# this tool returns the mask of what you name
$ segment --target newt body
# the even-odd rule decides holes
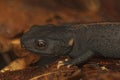
[[[46,56],[46,55],[50,58],[51,58],[51,61],[53,61],[62,56],[69,56],[71,59],[71,61],[64,62],[64,64],[70,64],[74,65],[83,63],[90,58],[95,55],[97,55],[110,58],[120,58],[120,23],[92,23],[88,24],[72,24],[54,25],[42,25],[40,26],[36,25],[34,26],[27,32],[22,36],[21,41],[22,46],[28,50],[41,55]],[[46,60],[46,64],[50,61],[46,58],[43,58]],[[44,65],[44,60],[43,63]]]

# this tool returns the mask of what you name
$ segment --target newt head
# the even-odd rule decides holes
[[[26,48],[25,49],[35,53],[37,53],[41,55],[50,55],[55,56],[62,55],[67,53],[72,49],[73,43],[74,42],[73,39],[65,39],[64,36],[65,32],[64,34],[59,32],[62,32],[55,27],[52,27],[55,25],[51,26],[53,25],[43,26],[36,26],[38,25],[34,26],[27,32],[21,37],[21,43],[22,47]]]

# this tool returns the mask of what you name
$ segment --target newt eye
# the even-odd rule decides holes
[[[36,45],[38,49],[45,49],[47,47],[47,43],[43,40],[37,40],[35,41],[35,45]]]

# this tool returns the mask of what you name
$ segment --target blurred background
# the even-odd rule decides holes
[[[0,0],[0,69],[2,69],[9,64],[14,60],[25,57],[26,59],[26,57],[29,53],[22,49],[21,48],[19,41],[19,39],[31,26],[36,24],[39,25],[53,24],[72,23],[82,23],[109,22],[119,22],[120,20],[120,0]],[[34,58],[28,57],[26,61],[28,62],[24,64],[27,66],[32,63],[33,60],[37,58],[36,57]]]
[[[63,0],[11,0],[13,1],[7,0],[0,0],[0,34],[8,38],[14,37],[33,25],[36,24],[41,24],[39,25],[46,24],[56,24],[72,22],[86,23],[91,22],[95,22],[112,21],[120,21],[120,14],[119,16],[120,10],[120,1],[118,0],[65,0],[67,1]]]

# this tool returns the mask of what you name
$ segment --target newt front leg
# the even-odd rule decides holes
[[[71,66],[83,63],[89,59],[94,55],[94,52],[90,50],[87,51],[80,56],[69,61],[66,61],[58,63],[58,65],[61,65],[59,67],[64,65]]]

